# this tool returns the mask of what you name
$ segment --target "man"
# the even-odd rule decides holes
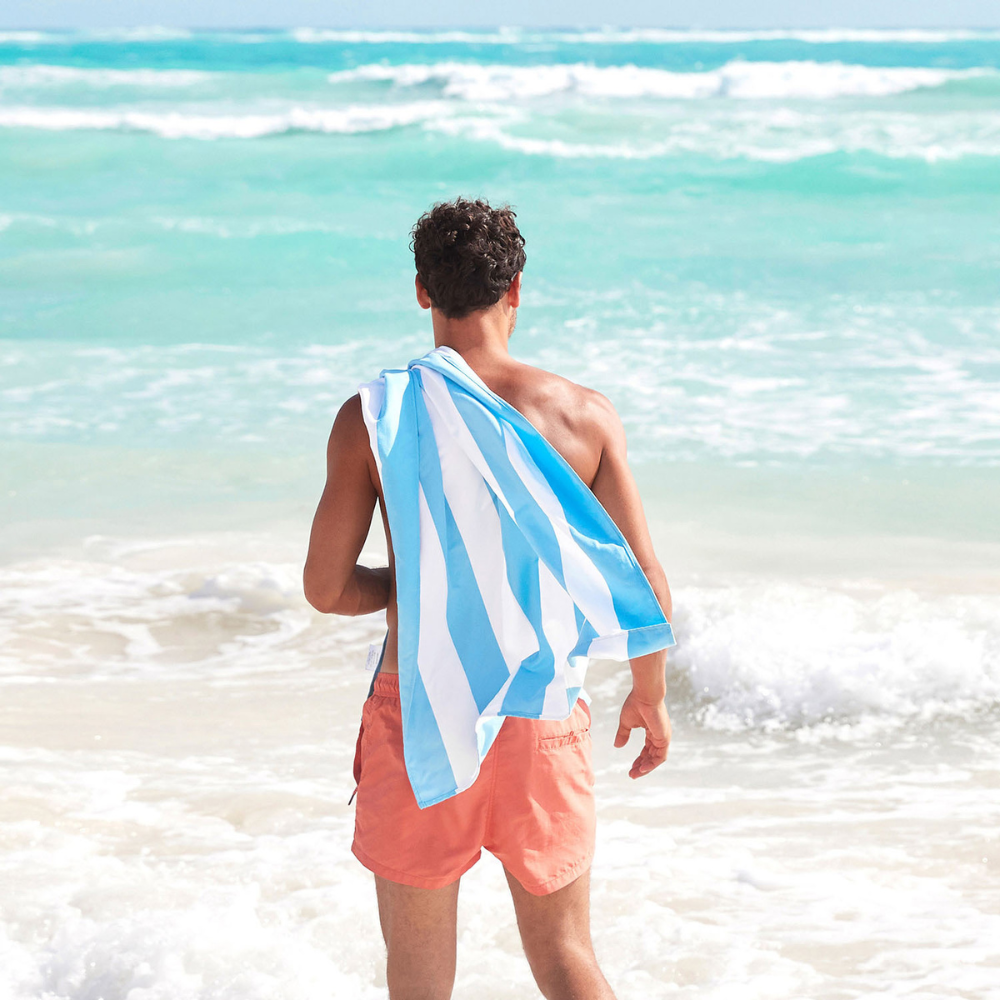
[[[325,613],[360,615],[385,609],[388,629],[379,670],[365,709],[356,770],[359,781],[354,853],[375,875],[381,925],[387,948],[387,978],[391,1000],[450,997],[455,973],[457,895],[461,874],[475,863],[483,845],[503,861],[527,958],[541,993],[548,998],[614,998],[593,954],[589,922],[589,871],[594,839],[593,773],[590,764],[589,709],[577,699],[566,719],[506,716],[472,786],[426,808],[418,807],[404,761],[398,674],[401,648],[396,567],[378,446],[363,399],[356,394],[341,407],[329,439],[327,483],[315,517],[304,576],[305,594],[312,605]],[[628,556],[668,632],[672,603],[665,575],[655,556],[636,485],[627,464],[624,428],[611,403],[599,393],[513,359],[507,350],[520,303],[524,245],[510,208],[491,208],[486,202],[461,199],[433,207],[413,228],[417,302],[431,313],[435,345],[491,397],[517,410],[565,461],[608,514]],[[665,703],[665,651],[660,649],[630,659],[633,686],[623,705],[614,745],[624,748],[634,728],[645,730],[645,742],[629,773],[634,779],[648,774],[666,759],[671,730]],[[369,568],[356,564],[378,501],[388,542],[389,567]]]

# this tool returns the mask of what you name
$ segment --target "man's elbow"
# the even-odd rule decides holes
[[[344,610],[344,588],[335,589],[311,572],[308,563],[303,574],[303,592],[308,603],[319,612],[326,614],[344,614],[349,613]]]

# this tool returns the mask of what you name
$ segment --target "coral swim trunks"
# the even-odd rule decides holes
[[[451,884],[478,861],[483,847],[496,856],[528,892],[543,896],[567,885],[586,871],[593,857],[595,822],[589,710],[581,698],[566,721],[547,721],[506,717],[472,788],[422,810],[416,804],[404,766],[398,675],[378,673],[364,707],[356,770],[358,780],[356,822],[352,851],[366,868],[388,880],[422,888],[438,888]]]

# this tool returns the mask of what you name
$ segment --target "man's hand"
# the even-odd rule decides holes
[[[641,728],[645,730],[645,745],[633,764],[628,776],[634,779],[646,775],[666,760],[671,736],[671,724],[664,700],[649,702],[640,701],[633,689],[628,695],[621,710],[619,726],[614,742],[615,748],[622,748],[629,742],[631,729]]]

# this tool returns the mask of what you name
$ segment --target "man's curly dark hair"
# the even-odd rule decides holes
[[[484,200],[470,200],[459,197],[455,201],[436,204],[417,221],[412,230],[411,248],[414,254],[417,272],[435,308],[451,319],[462,318],[475,311],[487,308],[498,302],[507,291],[515,275],[523,270],[525,262],[524,241],[515,223],[515,214],[508,205],[493,208]]]

